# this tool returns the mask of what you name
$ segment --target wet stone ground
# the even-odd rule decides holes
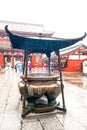
[[[63,78],[64,76],[63,80],[68,83],[74,86],[80,87],[84,89],[87,89],[87,75],[83,75],[82,73],[63,73]]]
[[[20,73],[15,73],[13,69],[12,71],[11,69],[5,72],[0,74],[0,130],[87,130],[87,76],[77,73],[63,73],[64,92],[65,98],[65,102],[67,111],[66,113],[62,112],[52,113],[42,115],[34,116],[27,115],[25,118],[21,118],[21,109],[22,103],[20,100],[20,95],[18,89],[18,83],[20,79]],[[60,103],[61,107],[62,105],[61,94],[57,99]]]

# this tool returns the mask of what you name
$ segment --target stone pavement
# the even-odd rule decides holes
[[[63,74],[63,77],[65,89],[64,88],[65,96],[65,100],[67,111],[66,113],[58,113],[50,114],[42,116],[34,117],[35,116],[31,117],[28,116],[23,119],[21,117],[21,106],[20,95],[18,89],[18,83],[20,79],[20,75],[19,73],[15,73],[13,69],[12,71],[11,69],[2,74],[0,74],[0,130],[41,130],[87,130],[87,87],[86,83],[87,81],[87,77],[79,74],[75,74],[73,75],[72,73],[70,74],[67,73]],[[61,94],[58,98],[61,104]],[[78,84],[75,84],[75,82],[77,83],[78,81]]]

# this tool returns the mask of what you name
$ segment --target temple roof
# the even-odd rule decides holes
[[[1,48],[4,49],[8,49],[6,48],[10,49],[11,49],[11,48],[10,44],[0,44],[0,50]]]
[[[87,45],[86,47],[83,43],[79,43],[79,44],[76,45],[76,44],[70,46],[66,48],[60,50],[60,54],[61,56],[74,53],[77,51],[79,53],[85,52],[86,49],[87,51]],[[51,57],[56,57],[57,56],[54,51],[51,55]],[[79,48],[85,48],[85,50],[81,49]]]
[[[38,34],[42,34],[41,33],[45,35],[46,36],[51,36],[55,33],[52,31],[50,31],[46,30],[43,24],[38,24],[24,23],[15,22],[5,21],[0,21],[0,34],[2,37],[6,36],[6,34],[4,30],[4,28],[7,24],[9,27],[9,28],[11,31],[12,32],[15,34],[16,34],[20,35],[18,34],[25,36],[33,36],[31,35],[35,36],[38,36]]]
[[[84,46],[86,48],[87,48],[83,43],[79,43],[81,44],[73,45],[71,46],[60,50],[60,55],[63,55],[71,53],[76,50]]]

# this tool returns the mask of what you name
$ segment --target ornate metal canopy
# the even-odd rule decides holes
[[[82,37],[70,39],[56,38],[48,38],[43,36],[35,37],[25,37],[13,34],[8,29],[8,25],[6,25],[5,28],[5,30],[9,37],[12,45],[12,48],[26,50],[29,52],[27,53],[38,53],[36,52],[40,53],[44,53],[48,55],[52,52],[55,51],[57,54],[60,48],[61,49],[69,46],[82,40],[86,37],[86,32]]]

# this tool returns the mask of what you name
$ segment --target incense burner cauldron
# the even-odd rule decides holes
[[[26,79],[24,75],[21,76],[22,79],[23,80],[19,82],[19,90],[23,98],[24,97],[27,101],[29,103],[37,104],[36,103],[38,102],[38,98],[39,100],[42,96],[46,97],[47,101],[47,102],[45,103],[50,104],[56,101],[57,96],[60,94],[61,88],[60,82],[58,82],[58,75],[53,74],[41,73],[34,73],[27,75],[27,77]]]

